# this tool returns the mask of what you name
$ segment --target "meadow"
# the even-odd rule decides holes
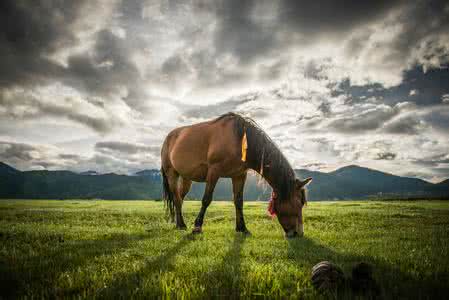
[[[212,202],[206,215],[203,235],[190,235],[193,221],[200,207],[200,201],[187,201],[183,208],[189,231],[179,231],[166,221],[162,202],[150,201],[16,200],[0,200],[0,298],[42,297],[47,298],[115,298],[119,297],[202,298],[306,298],[328,297],[315,290],[310,281],[311,267],[320,261],[329,260],[341,266],[348,277],[354,264],[362,261],[372,264],[375,278],[380,287],[379,298],[445,298],[449,292],[449,201],[386,201],[312,202],[304,209],[305,237],[293,240],[285,239],[280,224],[266,215],[267,203],[245,201],[244,210],[247,226],[253,235],[245,236],[234,232],[235,211],[232,202]]]

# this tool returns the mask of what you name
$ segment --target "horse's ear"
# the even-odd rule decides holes
[[[310,177],[308,178],[306,178],[303,182],[303,186],[304,186],[308,185],[311,181],[312,183],[312,178]]]
[[[299,180],[301,179],[296,179],[296,186],[299,190],[300,189],[304,187],[309,184],[312,180],[312,178],[310,177],[308,178],[303,181]]]

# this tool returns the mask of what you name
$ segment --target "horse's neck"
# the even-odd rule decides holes
[[[276,183],[275,176],[271,170],[264,170],[263,172],[259,172],[262,170],[256,170],[268,183],[273,189],[273,190],[277,190],[278,188],[276,185]]]

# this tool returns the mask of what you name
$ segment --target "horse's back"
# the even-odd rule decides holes
[[[169,133],[164,144],[167,149],[165,160],[168,159],[168,163],[183,177],[196,181],[205,181],[209,167],[214,164],[227,161],[230,167],[237,163],[240,163],[239,154],[240,142],[236,137],[233,128],[233,123],[231,119],[225,119],[199,123],[188,126],[177,128]],[[222,173],[224,177],[228,175],[225,169]],[[164,165],[164,158],[162,158],[163,162]]]

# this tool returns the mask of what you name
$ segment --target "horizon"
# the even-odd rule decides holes
[[[35,1],[28,3],[2,1],[0,13],[0,160],[21,170],[66,170],[77,172],[95,170],[101,173],[134,173],[140,170],[159,168],[161,145],[166,135],[174,128],[214,118],[229,111],[234,111],[253,118],[277,144],[295,169],[328,172],[349,165],[356,165],[405,177],[417,178],[436,183],[449,178],[449,4],[445,1],[377,1],[372,3],[327,1],[310,3],[258,1],[118,1]]]
[[[142,169],[132,173],[127,173],[109,172],[105,173],[99,172],[96,170],[89,169],[91,170],[78,171],[78,172],[65,169],[58,169],[50,170],[46,169],[34,170],[21,170],[11,165],[4,162],[0,161],[0,163],[8,166],[20,172],[37,171],[65,171],[72,172],[76,174],[82,175],[82,173],[93,172],[97,173],[99,175],[105,175],[110,174],[130,176],[140,176],[136,174],[144,171],[156,171],[160,172],[160,169],[152,168]],[[381,172],[386,174],[400,177],[405,178],[417,179],[422,180],[426,182],[434,184],[438,184],[443,182],[449,179],[449,178],[445,178],[440,181],[434,182],[422,178],[416,177],[401,176],[390,172],[384,172],[384,171],[359,165],[353,165],[349,165],[343,166],[333,170],[327,171],[319,171],[302,168],[292,168],[296,171],[300,171],[302,170],[312,172],[317,172],[321,173],[326,174],[332,173],[342,169],[350,167],[354,167],[362,169],[366,169],[377,172]],[[250,170],[248,171],[254,176],[260,176],[256,171]]]

